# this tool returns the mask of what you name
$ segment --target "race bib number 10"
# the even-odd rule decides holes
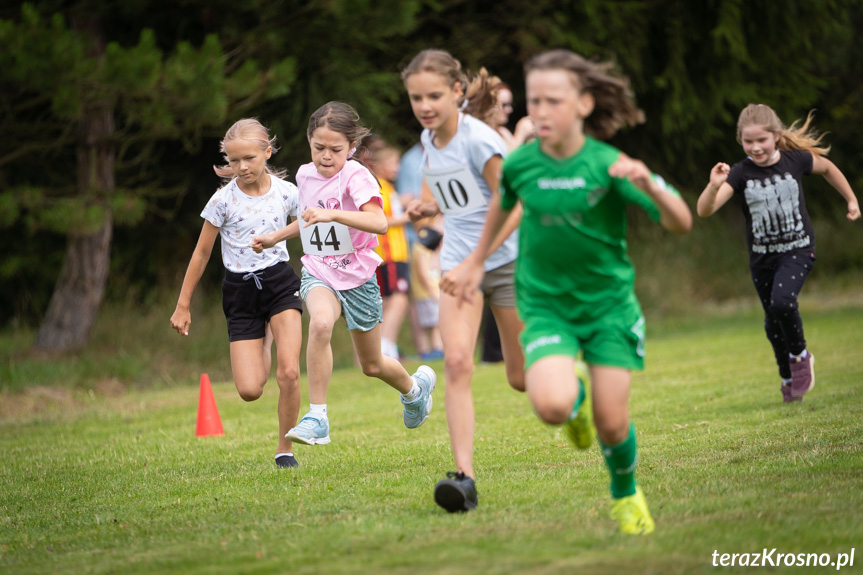
[[[424,168],[423,173],[442,213],[446,214],[457,214],[486,206],[487,202],[473,176],[466,165],[461,165],[444,168]]]
[[[343,255],[353,253],[354,249],[348,227],[343,224],[334,222],[322,222],[306,227],[303,218],[298,218],[301,240],[305,254],[320,256],[328,256]]]

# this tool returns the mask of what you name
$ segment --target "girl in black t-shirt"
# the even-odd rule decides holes
[[[812,173],[821,175],[846,199],[849,221],[858,220],[861,215],[858,201],[845,176],[826,156],[830,148],[821,143],[822,136],[810,128],[812,112],[800,126],[796,121],[786,128],[771,107],[761,104],[749,104],[739,115],[736,137],[748,157],[732,166],[721,162],[712,167],[709,182],[697,202],[697,212],[702,218],[712,215],[736,193],[742,198],[741,204],[745,218],[751,276],[765,312],[765,331],[772,345],[782,380],[781,391],[784,402],[799,401],[814,385],[814,356],[807,351],[797,299],[815,260],[815,238],[803,195],[802,176]]]

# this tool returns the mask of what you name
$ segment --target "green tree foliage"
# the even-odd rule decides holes
[[[852,39],[854,15],[859,22],[863,7],[857,0],[813,2],[798,0],[780,3],[748,2],[741,0],[583,0],[567,2],[503,0],[499,2],[435,2],[435,18],[424,21],[417,34],[431,39],[430,44],[446,47],[472,68],[482,64],[509,82],[522,97],[522,64],[533,54],[555,47],[569,48],[588,57],[614,61],[631,80],[638,104],[646,111],[647,124],[621,135],[616,142],[672,172],[680,183],[705,179],[708,167],[720,159],[732,160],[741,154],[733,138],[737,112],[752,101],[768,103],[789,122],[817,106],[837,87],[837,80],[862,77],[851,70],[859,65]]]
[[[132,225],[141,221],[150,196],[164,194],[156,180],[146,180],[155,142],[162,140],[180,141],[191,152],[203,129],[224,123],[230,107],[245,108],[263,99],[285,95],[291,87],[294,62],[291,56],[270,64],[270,69],[263,74],[251,58],[230,71],[226,69],[230,61],[215,35],[206,35],[198,46],[180,40],[168,54],[157,47],[153,31],[141,29],[136,42],[125,44],[108,38],[113,16],[88,5],[72,6],[68,18],[58,13],[48,19],[31,4],[22,5],[20,20],[0,20],[0,84],[9,97],[0,117],[0,126],[13,137],[0,143],[0,203],[7,208],[4,225],[65,234],[69,239],[65,260],[37,344],[48,351],[63,351],[86,343],[103,291],[113,223]],[[16,251],[20,259],[4,264],[3,272],[11,274],[29,263],[26,255]],[[35,166],[34,155],[42,168],[38,173],[22,168]],[[66,337],[49,337],[49,333],[66,332]]]
[[[863,172],[856,167],[857,133],[863,124],[863,70],[853,36],[863,23],[863,4],[857,0],[746,2],[739,0],[582,0],[565,2],[502,0],[309,0],[187,1],[178,3],[43,0],[12,15],[0,9],[0,142],[0,237],[16,243],[1,264],[0,317],[40,317],[62,260],[62,233],[94,227],[109,210],[118,226],[112,263],[112,285],[124,287],[178,281],[201,226],[199,212],[218,184],[210,166],[220,161],[217,142],[229,124],[242,116],[258,116],[277,134],[283,149],[273,160],[293,172],[309,159],[305,133],[309,113],[328,100],[350,101],[373,130],[406,148],[419,135],[398,72],[422,48],[437,47],[449,50],[471,70],[483,65],[509,83],[516,94],[516,116],[524,113],[522,66],[533,53],[564,46],[590,57],[614,60],[630,78],[639,105],[646,111],[647,124],[619,134],[613,142],[669,177],[693,204],[715,161],[737,161],[742,154],[734,138],[737,112],[750,101],[769,103],[788,123],[817,107],[817,127],[832,131],[833,157],[858,191],[863,189]],[[77,115],[94,101],[111,107],[115,122],[116,182],[112,191],[82,190],[76,182]],[[69,26],[84,14],[97,14],[106,43],[102,57],[88,56],[87,36]],[[814,211],[828,217],[839,209],[832,194],[822,210],[816,199]]]

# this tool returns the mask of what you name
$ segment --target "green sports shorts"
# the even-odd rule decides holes
[[[519,312],[525,324],[520,339],[525,357],[525,370],[535,362],[545,357],[561,355],[577,358],[581,350],[585,362],[589,364],[623,368],[631,370],[641,370],[644,366],[644,356],[645,320],[637,301],[632,301],[599,318],[585,321],[567,317],[565,312],[546,309],[532,309],[527,313]]]

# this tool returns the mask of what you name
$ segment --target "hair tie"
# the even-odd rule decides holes
[[[352,147],[347,156],[347,159],[351,159],[357,149],[356,147]]]
[[[469,99],[465,98],[465,99],[461,105],[460,104],[459,111],[463,111],[468,107],[469,103]]]

